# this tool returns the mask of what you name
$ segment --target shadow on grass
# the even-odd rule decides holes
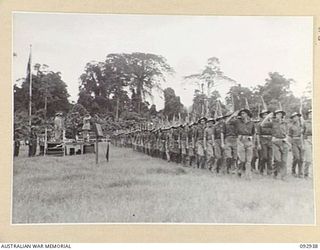
[[[39,176],[28,178],[30,179],[28,180],[36,183],[52,181],[60,181],[64,182],[69,181],[73,181],[84,180],[93,175],[91,175],[85,174],[87,175],[81,174],[70,174],[72,175],[56,176]]]
[[[149,174],[161,174],[176,175],[180,175],[187,174],[187,171],[185,169],[181,168],[166,169],[162,168],[155,168],[153,169],[148,169],[147,172]]]
[[[150,183],[148,181],[144,181],[138,180],[132,179],[134,180],[121,180],[114,182],[111,183],[107,186],[110,188],[124,187],[128,188],[135,185],[146,185]]]

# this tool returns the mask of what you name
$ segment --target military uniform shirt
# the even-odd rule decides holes
[[[236,128],[239,135],[252,136],[255,132],[255,126],[253,122],[253,121],[244,122],[242,119],[238,119],[236,123]]]
[[[280,121],[275,120],[271,122],[272,126],[272,136],[277,138],[280,139],[284,139],[287,135],[288,131],[287,124],[285,121],[278,122]]]
[[[304,131],[303,131],[305,136],[312,136],[312,120],[305,120],[304,125]]]
[[[257,130],[257,134],[262,135],[272,135],[272,123],[266,123],[262,126],[261,127],[261,122],[260,122]]]
[[[301,137],[303,130],[303,128],[300,122],[293,122],[289,128],[289,136],[292,137]]]
[[[213,130],[214,134],[214,138],[217,139],[221,139],[221,133],[224,134],[226,133],[226,125],[223,121],[223,123],[219,123],[214,126]]]
[[[237,136],[237,129],[236,125],[238,120],[237,119],[233,119],[231,120],[227,123],[225,125],[225,134],[226,138],[228,136]]]
[[[195,136],[196,140],[203,140],[204,138],[204,130],[205,130],[203,126],[199,125],[201,126],[197,126],[195,130]]]
[[[183,130],[182,132],[181,130],[180,136],[182,141],[186,141],[188,136],[188,131]]]
[[[213,127],[209,128],[211,127],[206,127],[204,132],[205,134],[206,141],[207,140],[212,140],[212,136],[214,132],[214,131]]]

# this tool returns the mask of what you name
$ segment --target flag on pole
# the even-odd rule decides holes
[[[32,46],[30,44],[30,50],[28,63],[27,68],[27,79],[29,79],[29,122],[30,132],[31,130],[32,120],[31,115],[32,117],[32,74],[31,70],[32,60],[32,49],[31,51]]]
[[[31,52],[30,50],[29,57],[27,67],[27,79],[29,79],[31,71]]]

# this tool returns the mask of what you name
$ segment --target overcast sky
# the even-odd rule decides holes
[[[187,106],[191,105],[195,86],[182,85],[182,76],[197,73],[203,68],[206,63],[207,59],[214,56],[220,58],[222,71],[227,75],[246,87],[252,87],[258,84],[263,84],[269,73],[276,71],[288,78],[292,78],[296,81],[292,87],[294,94],[300,96],[308,82],[313,82],[313,25],[312,17],[238,17],[204,16],[122,15],[61,14],[35,13],[13,13],[13,51],[16,55],[13,59],[13,81],[21,77],[25,77],[29,51],[29,45],[32,44],[32,51],[33,63],[49,64],[51,70],[61,72],[62,78],[68,86],[71,101],[76,101],[78,97],[79,76],[83,73],[86,63],[92,61],[103,61],[108,53],[141,52],[158,54],[164,56],[177,73],[165,83],[163,87],[171,86],[181,98],[182,102]],[[156,96],[154,102],[159,110],[163,106],[163,100]],[[218,89],[223,95],[230,86],[219,85]]]

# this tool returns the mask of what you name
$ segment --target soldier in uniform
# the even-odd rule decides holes
[[[309,175],[309,171],[310,167],[312,164],[312,110],[308,110],[307,114],[307,118],[304,122],[304,129],[303,133],[304,137],[304,151],[305,149],[304,156],[304,163],[305,161],[304,168],[304,177],[308,177]]]
[[[188,152],[189,166],[192,167],[194,162],[195,162],[195,151],[194,153],[195,147],[195,143],[194,139],[195,129],[194,123],[193,123],[189,125],[187,137],[188,145]]]
[[[273,169],[274,174],[275,178],[280,174],[282,180],[284,180],[287,174],[287,161],[289,146],[288,137],[288,128],[287,124],[284,119],[286,113],[280,108],[274,112],[275,116],[271,123],[272,139],[274,164]],[[262,121],[261,126],[270,123],[266,121],[271,118],[273,114],[271,113],[266,116],[266,118]]]
[[[205,133],[204,135],[205,126],[207,119],[206,117],[201,117],[198,121],[198,123],[195,132],[196,153],[197,155],[197,167],[200,168],[205,168],[205,150],[204,141]]]
[[[15,157],[19,156],[20,142],[20,136],[18,132],[20,131],[17,129],[15,129],[14,134],[14,157]]]
[[[259,170],[259,165],[260,159],[259,154],[259,150],[257,136],[257,132],[259,125],[261,121],[258,119],[252,119],[252,120],[254,124],[256,135],[254,142],[253,149],[251,164],[251,170],[254,171]]]
[[[159,154],[160,150],[159,152],[160,146],[159,141],[160,129],[155,129],[154,132],[154,157],[159,157]]]
[[[31,157],[35,156],[36,155],[37,143],[37,135],[35,130],[35,126],[33,126],[32,125],[31,130],[29,137],[29,149],[28,156]]]
[[[290,117],[292,121],[292,122],[289,127],[289,135],[291,143],[292,153],[293,157],[292,168],[292,175],[295,176],[299,177],[303,177],[302,169],[303,161],[303,150],[304,152],[303,143],[303,131],[304,129],[300,119],[301,115],[300,113],[294,112]],[[296,168],[298,165],[298,173],[296,172]]]
[[[54,120],[54,124],[55,140],[56,142],[60,142],[63,136],[63,131],[64,125],[62,117],[62,113],[61,112],[57,112]]]
[[[246,178],[251,179],[252,176],[251,165],[253,150],[254,145],[255,141],[255,126],[252,120],[251,119],[252,115],[249,109],[245,108],[239,111],[239,113],[240,119],[238,119],[236,124],[236,128],[238,135],[238,155],[240,163],[239,164],[239,170],[238,174],[240,173],[241,175],[245,174]]]
[[[180,139],[181,157],[181,161],[184,167],[188,167],[187,166],[189,162],[188,157],[188,133],[189,129],[188,124],[185,124],[180,126],[181,128],[180,135]]]
[[[223,156],[224,152],[223,148],[225,147],[224,140],[224,138],[226,130],[226,126],[224,120],[224,115],[223,117],[221,113],[216,119],[216,123],[214,127],[213,128],[214,150],[214,166],[212,171],[216,173],[220,172],[226,172],[229,173],[230,167],[225,171],[224,166],[224,160]],[[231,164],[229,161],[229,166],[231,166]]]
[[[166,130],[165,128],[161,128],[160,130],[159,137],[159,149],[160,153],[159,157],[162,159],[166,159]]]
[[[233,114],[232,115],[228,115],[224,118],[226,118],[225,123],[225,129],[224,150],[224,155],[226,163],[226,169],[228,173],[232,172],[232,174],[236,172],[238,168],[237,161],[238,157],[237,152],[237,138],[238,134],[236,129],[237,117],[238,112],[233,112]]]
[[[44,156],[45,144],[45,136],[44,134],[40,134],[39,137],[39,149],[40,153],[39,151],[39,156]]]
[[[206,167],[211,171],[213,170],[214,162],[215,164],[214,147],[214,127],[215,121],[213,118],[209,118],[206,122],[206,127],[204,131],[204,149],[206,153]]]
[[[172,131],[171,139],[170,156],[170,157],[174,162],[179,163],[180,163],[180,138],[179,127],[177,126],[173,126],[171,131]]]
[[[83,138],[84,142],[88,141],[90,140],[89,131],[91,130],[91,126],[90,122],[91,118],[90,114],[86,114],[84,118],[83,119],[83,125],[82,129],[83,133]]]
[[[150,133],[150,152],[151,150],[150,154],[152,157],[156,157],[157,146],[156,145],[157,138],[156,137],[156,131],[154,130],[153,129]]]
[[[167,162],[170,162],[171,160],[170,156],[170,152],[171,136],[171,127],[169,128],[165,131],[165,150]]]
[[[261,110],[263,111],[259,114],[262,121],[258,124],[257,133],[257,144],[259,155],[259,171],[262,175],[265,170],[268,176],[272,173],[272,160],[273,156],[272,143],[272,128],[271,123],[265,123],[262,127],[262,122],[266,117],[271,112],[267,110]]]

